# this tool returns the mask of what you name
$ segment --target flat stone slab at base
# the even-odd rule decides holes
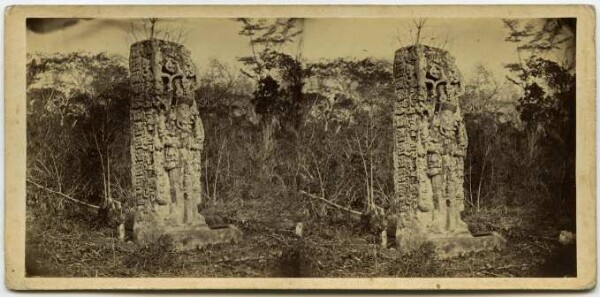
[[[233,225],[225,225],[223,226],[210,228],[206,225],[199,225],[201,226],[174,228],[169,229],[164,233],[164,237],[171,243],[174,250],[181,251],[197,249],[204,246],[222,243],[238,242],[242,237],[242,232]]]
[[[490,250],[502,250],[505,246],[506,240],[496,232],[492,232],[491,234],[483,236],[473,236],[469,234],[449,236],[431,237],[427,240],[433,244],[435,253],[439,259],[446,259],[459,256],[473,252],[476,252]]]

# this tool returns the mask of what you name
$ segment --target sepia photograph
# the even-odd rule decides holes
[[[235,17],[163,17],[156,15],[124,17],[26,17],[20,55],[25,56],[22,110],[24,168],[23,199],[24,278],[219,278],[296,278],[323,279],[422,278],[577,279],[581,274],[581,206],[583,200],[594,224],[595,198],[581,198],[578,134],[592,135],[587,151],[595,150],[594,121],[586,133],[576,123],[581,102],[578,64],[580,17],[494,17],[427,15],[392,17],[296,17],[250,16],[240,13]],[[589,239],[588,261],[595,261],[595,236]],[[587,106],[594,108],[595,95],[588,90]]]

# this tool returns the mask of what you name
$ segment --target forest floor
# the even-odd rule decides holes
[[[574,244],[562,246],[557,239],[565,223],[548,213],[530,207],[500,208],[464,211],[463,217],[474,233],[497,231],[508,241],[505,250],[480,252],[448,260],[437,260],[428,246],[410,255],[401,255],[393,249],[379,247],[374,235],[365,233],[358,222],[351,221],[341,213],[318,220],[307,222],[305,235],[299,239],[293,231],[294,222],[284,210],[286,205],[273,205],[272,201],[267,202],[253,201],[242,204],[210,206],[203,213],[212,216],[217,215],[227,223],[233,223],[245,233],[243,240],[235,244],[220,244],[194,251],[174,252],[159,243],[142,248],[130,242],[118,242],[115,232],[102,226],[87,209],[60,215],[35,215],[28,212],[26,230],[26,270],[28,276],[115,277],[286,277],[514,277],[576,276],[576,253]]]

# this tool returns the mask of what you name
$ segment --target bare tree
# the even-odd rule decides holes
[[[150,34],[149,38],[152,39],[154,39],[155,33],[155,27],[158,20],[157,18],[151,18],[149,19],[150,25]]]
[[[445,49],[452,43],[452,37],[447,29],[445,33],[435,32],[431,32],[427,35],[426,29],[429,28],[427,20],[428,19],[423,18],[419,19],[413,19],[412,24],[407,26],[406,30],[397,29],[394,41],[396,47],[402,47],[416,45],[420,44]],[[408,38],[402,33],[408,30]]]
[[[419,45],[421,41],[421,35],[426,23],[426,19],[420,19],[418,20],[413,20],[413,23],[415,27],[416,31],[416,35],[414,44],[417,45]]]
[[[187,40],[188,32],[183,26],[176,26],[168,23],[157,18],[149,18],[130,22],[128,30],[127,42],[132,43],[143,40],[152,39],[160,39],[177,43],[183,43]]]

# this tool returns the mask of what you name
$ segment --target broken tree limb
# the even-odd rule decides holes
[[[29,179],[26,179],[26,181],[38,187],[51,193],[57,194],[63,198],[75,203],[89,207],[95,209],[99,209],[99,206],[93,205],[76,199],[69,196],[65,194],[51,189],[37,183]]]
[[[326,203],[329,205],[339,209],[342,210],[346,211],[359,216],[363,215],[363,213],[359,212],[343,206],[339,205],[324,198],[317,196],[313,194],[308,193],[302,190],[299,192],[311,198],[316,199],[317,199]]]

